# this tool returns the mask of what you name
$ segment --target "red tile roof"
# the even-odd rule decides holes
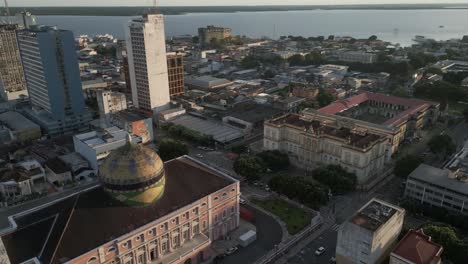
[[[437,104],[433,102],[416,99],[411,99],[387,95],[378,93],[367,92],[363,92],[355,96],[342,100],[338,100],[333,103],[318,110],[320,112],[326,114],[336,114],[338,113],[365,102],[369,100],[380,102],[408,107],[409,108],[398,115],[386,121],[383,125],[396,125],[402,122],[407,120],[410,116],[415,114],[423,109],[431,106]]]
[[[416,230],[410,230],[397,245],[393,251],[392,254],[416,264],[434,264],[439,263],[443,248],[442,246],[435,243],[431,241],[431,237],[424,234],[422,230],[414,231]]]

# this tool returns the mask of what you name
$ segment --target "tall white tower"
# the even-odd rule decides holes
[[[166,52],[164,24],[164,17],[160,14],[146,14],[142,18],[130,21],[127,28],[126,37],[130,77],[131,83],[133,104],[138,108],[155,113],[168,109],[170,101]]]

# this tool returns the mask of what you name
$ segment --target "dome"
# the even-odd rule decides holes
[[[164,164],[158,155],[154,151],[147,147],[139,145],[127,144],[127,145],[113,151],[105,160],[99,169],[99,176],[100,180],[103,184],[105,190],[115,198],[130,205],[148,205],[160,198],[164,194],[165,178]]]

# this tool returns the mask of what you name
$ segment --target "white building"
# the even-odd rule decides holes
[[[350,62],[369,63],[373,63],[377,62],[377,54],[373,53],[370,53],[362,51],[346,51],[344,52],[340,52],[338,55],[338,60],[341,61]]]
[[[89,163],[91,168],[92,168],[96,171],[98,170],[99,162],[108,156],[110,152],[125,145],[130,141],[133,143],[141,143],[141,137],[135,135],[131,135],[126,131],[116,127],[111,127],[98,131],[93,131],[73,136],[73,139],[75,151],[85,158]]]
[[[100,117],[102,119],[109,120],[109,114],[121,111],[127,109],[127,105],[126,98],[125,94],[119,92],[115,92],[108,90],[98,90],[96,93]]]
[[[345,221],[339,229],[336,250],[336,264],[346,264],[350,263],[357,264],[366,264],[383,263],[390,253],[397,240],[402,228],[405,213],[404,209],[398,207],[386,202],[374,198],[357,211],[349,220]]]
[[[155,113],[165,110],[169,108],[170,98],[167,63],[165,40],[164,21],[163,15],[159,14],[147,14],[142,18],[131,20],[127,29],[126,38],[130,76],[132,91],[132,96],[133,104],[138,108]]]

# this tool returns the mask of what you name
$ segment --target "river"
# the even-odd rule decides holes
[[[438,9],[436,10],[319,10],[297,11],[249,12],[225,13],[192,13],[180,15],[167,15],[165,18],[166,36],[174,36],[188,34],[197,35],[197,28],[209,25],[213,25],[231,27],[235,35],[245,35],[251,37],[260,37],[265,36],[277,38],[282,35],[323,36],[333,35],[350,36],[357,38],[366,38],[372,35],[376,35],[381,39],[406,46],[411,45],[414,35],[422,35],[440,40],[454,38],[460,38],[464,35],[468,35],[468,9]],[[132,17],[118,16],[38,16],[38,22],[47,25],[55,25],[63,29],[73,30],[76,36],[84,34],[92,35],[109,33],[119,38],[123,37],[125,24]]]

